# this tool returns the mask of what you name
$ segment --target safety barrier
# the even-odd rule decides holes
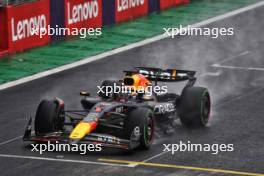
[[[7,22],[7,9],[5,8],[0,8],[0,56],[7,53],[8,49],[8,39],[7,32],[8,34],[7,27],[8,23]]]
[[[50,1],[50,27],[54,29],[57,27],[60,28],[65,28],[65,12],[64,1],[66,0],[54,0]],[[65,39],[65,36],[57,34],[56,34],[49,36],[51,37],[51,41],[56,41]]]
[[[147,15],[148,11],[148,0],[116,0],[115,3],[115,22],[119,23],[120,22],[127,21],[137,17]]]
[[[149,0],[148,3],[148,13],[152,13],[160,10],[160,0]]]
[[[44,30],[48,30],[48,27],[55,29],[58,28],[78,29],[83,28],[95,28],[131,20],[138,17],[147,15],[147,14],[169,8],[173,6],[189,3],[189,0],[40,0],[17,5],[9,5],[4,7],[0,7],[0,56],[9,53],[17,52],[47,44],[47,43],[65,39],[65,35],[50,35],[46,34],[40,37],[34,33],[34,29]]]
[[[41,37],[34,35],[34,29],[47,29],[48,25],[50,25],[50,7],[49,0],[42,0],[30,3],[26,3],[22,5],[14,6],[7,6],[7,20],[8,26],[7,24],[8,47],[11,52],[20,51],[38,46],[40,46],[50,42],[50,38],[47,34]]]
[[[65,24],[66,28],[92,28],[101,27],[102,25],[102,0],[65,0]]]

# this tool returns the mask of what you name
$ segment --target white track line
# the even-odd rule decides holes
[[[134,167],[129,165],[123,164],[115,164],[100,162],[90,161],[78,160],[64,159],[60,159],[44,157],[25,156],[19,155],[14,155],[0,154],[0,157],[9,158],[26,159],[38,160],[49,161],[62,162],[75,163],[84,164],[88,164],[103,165],[108,166],[125,167]]]
[[[264,68],[254,67],[243,67],[231,66],[225,65],[213,64],[212,67],[220,68],[231,69],[243,70],[256,71],[264,71]]]
[[[41,78],[70,69],[89,63],[98,60],[111,56],[115,54],[119,53],[148,44],[167,38],[171,37],[170,36],[161,34],[154,37],[150,38],[122,47],[109,51],[103,53],[95,56],[89,57],[79,61],[59,67],[30,76],[22,78],[18,80],[13,81],[0,85],[0,90],[2,90],[22,84],[27,82]],[[211,23],[225,19],[239,14],[259,7],[264,6],[264,1],[263,1],[256,3],[236,10],[217,16],[197,23],[190,26],[195,27],[199,27],[207,25]]]
[[[238,58],[242,56],[244,56],[250,53],[248,52],[250,51],[246,51],[242,52],[239,54],[235,56],[230,57],[226,59],[225,59],[218,63],[218,65],[225,63],[225,62],[233,60]]]
[[[169,152],[167,150],[166,152],[162,152],[158,154],[146,159],[140,162],[147,162],[154,159],[159,157]],[[138,166],[140,164],[129,164],[129,166],[134,167]]]
[[[22,135],[17,137],[16,137],[6,141],[0,143],[0,146],[10,143],[14,141],[23,137]]]
[[[144,160],[141,162],[147,162],[151,160],[159,157],[169,152],[167,150],[166,152],[162,152],[158,154]]]
[[[169,152],[167,150],[166,152],[162,152],[153,156],[142,161],[140,162],[147,162],[151,160],[159,157]],[[129,164],[129,166],[134,167],[138,166],[140,164]]]
[[[210,66],[217,68],[230,69],[237,70],[241,70],[256,71],[264,71],[264,68],[256,67],[243,67],[228,65],[221,65],[224,63],[231,60],[239,58],[240,56],[244,56],[250,53],[249,51],[245,51],[235,56],[233,56],[229,58],[225,59],[220,62],[216,63]]]

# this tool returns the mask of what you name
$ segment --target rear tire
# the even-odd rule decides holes
[[[139,137],[139,140],[140,144],[138,148],[145,150],[149,149],[152,143],[154,135],[154,120],[152,111],[149,109],[141,107],[138,107],[130,112],[125,120],[124,125],[124,137],[129,140],[134,136],[135,138],[135,135]]]
[[[205,127],[207,124],[209,120],[210,115],[211,105],[210,95],[207,89],[202,87],[192,87],[188,88],[185,88],[183,92],[182,93],[180,101],[180,120],[183,125],[189,127]]]
[[[42,100],[38,106],[35,118],[35,131],[36,135],[39,135],[49,133],[51,132],[63,130],[64,116],[64,104],[60,103],[60,101],[56,99],[54,100]]]

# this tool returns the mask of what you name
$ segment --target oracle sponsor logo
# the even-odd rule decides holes
[[[130,8],[136,7],[139,6],[144,5],[145,0],[117,0],[117,8],[118,6],[117,11],[120,12],[126,10]]]
[[[99,12],[99,5],[97,0],[92,1],[86,2],[82,4],[79,4],[71,6],[70,2],[67,3],[68,9],[68,24],[71,24],[83,21],[85,20],[94,18],[98,16]]]
[[[43,14],[40,15],[31,17],[31,18],[20,20],[16,22],[15,21],[15,20],[12,16],[11,21],[12,39],[13,42],[16,41],[24,39],[34,35],[36,30],[45,30],[47,25],[46,16]]]

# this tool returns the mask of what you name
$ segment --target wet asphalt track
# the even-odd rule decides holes
[[[236,36],[228,37],[221,37],[217,39],[211,39],[207,37],[178,37],[174,39],[168,39],[121,53],[80,67],[5,90],[0,92],[0,176],[22,175],[33,176],[33,175],[44,176],[49,175],[53,176],[66,175],[122,176],[147,175],[163,176],[172,175],[233,175],[221,173],[170,168],[138,166],[132,168],[119,166],[102,165],[90,162],[99,162],[98,158],[103,158],[136,161],[143,161],[161,153],[163,149],[162,143],[178,143],[180,139],[185,142],[190,141],[194,143],[224,144],[234,143],[235,152],[222,152],[217,155],[213,155],[207,152],[178,152],[174,154],[166,153],[150,160],[149,162],[220,169],[260,173],[264,173],[264,122],[263,118],[264,110],[264,71],[260,69],[264,67],[264,16],[262,7],[210,25],[210,27],[234,27]],[[198,85],[209,87],[213,101],[213,110],[209,126],[205,129],[186,129],[179,124],[173,136],[158,137],[150,151],[140,151],[130,154],[126,154],[118,150],[106,150],[100,153],[90,153],[84,156],[74,153],[47,153],[43,155],[35,153],[24,147],[22,140],[19,136],[23,134],[29,114],[34,114],[38,102],[43,98],[57,96],[65,100],[66,107],[77,108],[81,99],[78,95],[80,90],[88,90],[95,95],[96,85],[105,79],[120,79],[123,70],[135,66],[148,66],[193,69],[198,71]],[[232,68],[222,68],[212,67],[213,63],[223,66],[232,66]],[[46,158],[56,158],[60,161],[44,160]],[[76,161],[89,161],[86,163],[73,163]],[[172,86],[171,90],[179,90],[176,86]],[[14,138],[15,139],[6,143],[2,143]],[[248,69],[253,66],[256,70]],[[27,158],[32,156],[38,158]]]

